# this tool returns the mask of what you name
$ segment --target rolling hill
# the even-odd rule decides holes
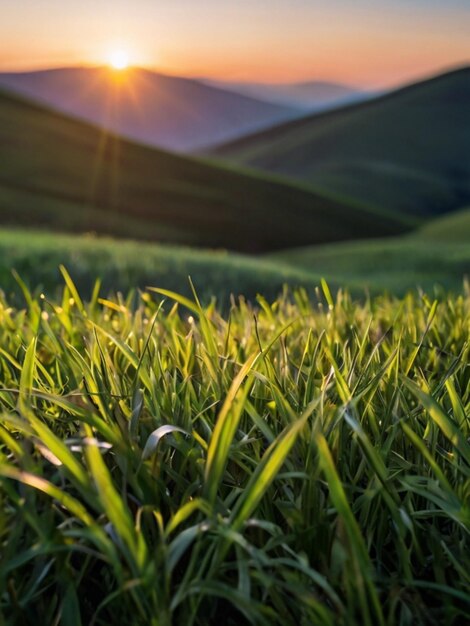
[[[470,240],[463,242],[454,242],[444,241],[437,246],[431,245],[429,240],[410,237],[395,238],[348,242],[298,249],[270,255],[269,260],[291,266],[292,268],[323,277],[333,284],[346,286],[357,292],[362,292],[366,289],[378,294],[385,290],[398,295],[404,294],[407,290],[420,287],[430,293],[436,284],[452,290],[461,291],[465,277],[470,278]]]
[[[423,239],[435,242],[460,243],[460,242],[467,243],[470,247],[470,206],[448,215],[443,216],[426,223],[416,232],[416,236]]]
[[[279,180],[233,169],[213,166],[195,158],[184,157],[129,142],[78,121],[5,93],[0,98],[0,225],[25,226],[72,232],[87,232],[209,247],[220,247],[242,251],[258,252],[294,246],[355,238],[390,235],[409,229],[413,224],[399,217],[346,203]]]
[[[218,81],[202,79],[204,83],[220,88],[243,94],[250,97],[267,101],[290,107],[295,107],[308,112],[319,111],[349,103],[369,99],[372,94],[343,84],[325,81],[310,81],[294,83],[267,83]]]
[[[265,297],[277,297],[284,285],[313,287],[319,283],[319,278],[311,274],[281,263],[239,254],[129,240],[117,240],[105,237],[76,236],[44,232],[6,229],[0,228],[0,291],[16,293],[20,291],[12,272],[13,268],[29,288],[36,292],[45,291],[51,295],[64,282],[58,266],[63,264],[71,274],[76,285],[84,295],[92,292],[95,280],[100,279],[103,295],[118,291],[125,293],[150,286],[166,288],[191,296],[190,276],[200,298],[207,302],[215,297],[221,302],[228,303],[231,294],[242,294],[246,298],[255,298],[261,291]]]
[[[468,115],[470,108],[470,67],[464,67],[403,88],[373,100],[290,122],[219,147],[211,153],[243,164],[305,181],[319,188],[356,199],[369,204],[408,214],[434,215],[454,210],[470,203],[470,127]]]
[[[470,208],[462,210],[427,221],[422,227],[412,233],[393,238],[338,243],[288,250],[268,255],[270,260],[291,266],[295,269],[326,277],[334,284],[341,284],[358,289],[366,287],[375,292],[387,289],[397,294],[402,294],[408,289],[418,286],[430,291],[436,284],[457,290],[461,289],[464,277],[470,280]]]
[[[365,289],[378,294],[387,290],[399,296],[419,286],[431,293],[435,285],[457,291],[462,291],[464,276],[470,277],[470,239],[456,243],[443,242],[436,247],[413,236],[333,244],[289,251],[256,258],[239,254],[149,243],[140,241],[120,240],[82,235],[76,236],[53,233],[0,228],[0,285],[3,292],[18,294],[20,290],[11,271],[15,269],[30,288],[37,293],[44,291],[51,296],[63,282],[58,266],[63,263],[84,296],[90,293],[97,278],[101,279],[103,295],[118,291],[124,293],[148,286],[158,286],[191,296],[190,276],[200,298],[207,302],[214,296],[225,305],[229,303],[231,293],[252,300],[260,293],[269,298],[275,298],[287,283],[291,289],[300,286],[313,290],[325,277],[331,289],[350,288],[357,297],[364,297]]]
[[[59,69],[21,73],[0,73],[0,86],[74,116],[94,123],[133,140],[177,151],[187,151],[221,142],[299,116],[299,111],[294,107],[275,104],[207,85],[195,80],[161,74],[136,68],[118,72],[105,68],[64,68]]]

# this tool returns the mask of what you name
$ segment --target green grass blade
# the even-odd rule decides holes
[[[318,434],[316,438],[318,449],[320,464],[326,478],[332,502],[344,523],[349,539],[349,545],[351,553],[357,564],[355,581],[351,581],[357,590],[362,611],[362,616],[364,623],[369,625],[378,624],[384,624],[384,619],[379,598],[373,582],[374,572],[362,534],[351,510],[327,443],[323,435]]]
[[[271,484],[275,479],[287,458],[299,434],[304,427],[309,415],[305,415],[285,429],[271,445],[263,456],[232,513],[231,520],[232,526],[234,530],[239,530],[254,512],[257,506]]]
[[[245,399],[249,391],[252,381],[247,384],[241,397],[235,402],[236,397],[242,384],[259,356],[259,352],[249,357],[242,367],[233,381],[217,419],[208,447],[205,474],[205,487],[206,497],[211,504],[215,503],[218,487],[228,459],[229,450],[242,412],[244,408]]]
[[[443,410],[433,397],[423,391],[414,383],[408,379],[404,379],[405,384],[426,410],[430,416],[453,446],[459,453],[470,467],[470,446],[460,428]]]

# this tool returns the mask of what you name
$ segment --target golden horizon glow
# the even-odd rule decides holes
[[[413,0],[331,0],[324,2],[301,0],[253,0],[249,3],[230,0],[174,0],[162,3],[139,0],[107,0],[58,3],[54,0],[24,0],[3,3],[0,24],[0,71],[25,71],[70,66],[106,65],[123,79],[127,77],[126,67],[143,67],[166,73],[189,77],[262,82],[297,82],[313,80],[328,80],[370,90],[387,88],[456,66],[470,63],[470,41],[468,37],[469,0],[449,0],[445,2]]]
[[[109,56],[109,60],[108,62],[111,68],[117,71],[123,71],[129,68],[129,54],[123,49],[116,49],[111,52]]]

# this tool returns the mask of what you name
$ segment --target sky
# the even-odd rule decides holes
[[[174,74],[241,81],[286,82],[316,79],[335,81],[366,88],[375,88],[391,86],[458,65],[470,64],[470,0],[50,0],[0,0],[0,71],[6,71],[77,65],[100,65],[106,63],[116,50],[124,50],[132,64]]]

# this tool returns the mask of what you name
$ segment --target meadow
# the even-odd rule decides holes
[[[448,290],[460,291],[463,277],[470,275],[470,210],[467,208],[427,221],[422,227],[410,234],[392,238],[347,242],[287,250],[268,255],[270,259],[306,271],[311,271],[326,277],[333,285],[346,285],[359,295],[366,288],[375,294],[385,290],[402,295],[408,290],[418,287],[431,293],[438,285]]]
[[[324,276],[333,292],[341,286],[349,288],[358,298],[364,298],[366,293],[379,294],[386,290],[396,295],[404,295],[409,290],[419,288],[431,293],[446,291],[461,292],[464,276],[470,276],[469,215],[465,212],[430,222],[423,230],[409,236],[293,249],[267,255],[250,256],[219,250],[208,250],[130,240],[118,240],[107,237],[69,235],[35,230],[0,229],[0,286],[16,304],[20,291],[12,268],[37,296],[44,290],[52,297],[61,283],[60,264],[67,267],[81,293],[90,297],[96,278],[100,277],[103,293],[119,291],[123,293],[157,284],[188,296],[191,292],[188,276],[192,280],[202,301],[208,303],[214,295],[224,308],[230,303],[231,295],[242,294],[251,301],[260,293],[271,299],[276,298],[285,286],[314,288]]]
[[[470,373],[469,362],[470,292],[467,285],[459,295],[432,298],[415,292],[400,298],[382,295],[359,302],[341,289],[334,298],[325,282],[316,291],[296,290],[270,302],[260,297],[251,305],[234,299],[229,312],[165,290],[145,289],[128,297],[102,298],[97,288],[83,300],[65,269],[62,295],[35,297],[23,286],[24,303],[13,306],[3,295],[0,301],[0,413],[0,545],[0,624],[43,624],[152,626],[225,624],[349,626],[463,624],[470,619],[470,445],[469,441]]]
[[[66,265],[81,293],[89,297],[99,276],[103,293],[120,292],[126,293],[155,284],[177,290],[186,295],[191,295],[189,276],[193,281],[202,300],[208,302],[214,296],[227,305],[232,294],[243,294],[251,300],[261,291],[268,297],[273,298],[281,292],[285,284],[314,287],[320,278],[314,274],[282,262],[227,252],[223,250],[203,250],[182,246],[164,245],[132,240],[118,240],[105,237],[69,235],[36,231],[0,229],[0,283],[3,290],[16,302],[21,292],[15,274],[38,296],[43,290],[51,296],[59,289],[62,281],[59,265]]]
[[[369,100],[282,124],[198,155],[178,154],[132,141],[11,94],[0,92],[0,543],[0,626],[108,626],[209,626],[223,622],[227,626],[459,626],[470,621],[470,343],[470,232],[467,105],[470,99],[468,66]],[[218,126],[208,110],[204,115],[206,126]],[[151,103],[157,120],[167,114]],[[179,116],[170,96],[160,95]]]

